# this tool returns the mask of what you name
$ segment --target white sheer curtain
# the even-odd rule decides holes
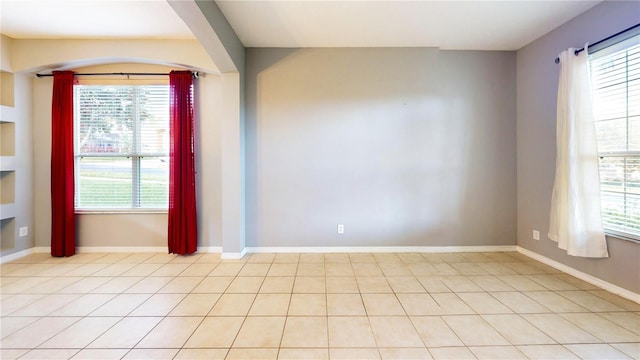
[[[576,57],[573,47],[560,54],[560,71],[557,106],[557,135],[556,171],[551,206],[549,238],[558,243],[558,247],[567,251],[568,255],[584,257],[609,257],[601,218],[600,189],[597,144],[592,104],[591,86],[587,56],[587,45]]]

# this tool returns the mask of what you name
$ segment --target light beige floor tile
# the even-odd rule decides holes
[[[221,295],[222,294],[188,294],[169,314],[169,316],[206,316],[212,308]]]
[[[529,275],[526,277],[538,283],[543,286],[547,289],[556,291],[561,290],[578,290],[578,288],[560,279],[553,275],[545,275],[540,274],[536,275]]]
[[[82,295],[76,294],[52,294],[15,311],[9,314],[11,316],[44,316],[79,298]]]
[[[598,360],[605,359],[610,360],[619,359],[623,359],[627,360],[631,358],[609,345],[605,344],[575,344],[573,345],[565,345],[567,349],[568,349],[577,355],[582,359],[587,360],[591,359]]]
[[[145,263],[139,264],[133,263],[136,265],[125,272],[120,276],[148,276],[150,275],[161,267],[162,267],[162,264],[151,263],[147,264]]]
[[[192,291],[205,277],[188,277],[180,276],[172,280],[159,290],[158,293],[188,293]]]
[[[386,280],[386,278],[382,276],[362,276],[360,277],[356,277],[359,289],[361,293],[393,293],[393,291]]]
[[[543,274],[546,272],[527,263],[523,262],[512,262],[510,263],[505,263],[504,265],[510,268],[516,272],[517,273],[523,275]]]
[[[33,293],[48,294],[52,294],[56,293],[65,288],[83,279],[83,277],[65,277],[49,278],[44,282],[36,286],[29,289],[24,292],[26,294]]]
[[[104,349],[113,348],[117,349],[132,348],[163,319],[160,317],[125,317],[112,327],[105,332],[91,343],[87,348],[99,348]]]
[[[376,262],[376,258],[370,253],[348,253],[351,262],[354,263],[374,263]]]
[[[477,263],[468,263],[464,262],[462,263],[456,263],[450,264],[462,275],[487,275],[490,273],[487,271]]]
[[[102,285],[91,291],[91,293],[108,293],[117,294],[121,293],[130,288],[143,279],[142,277],[133,276],[131,277],[116,277]]]
[[[296,253],[277,253],[273,261],[274,264],[285,263],[295,263],[297,264],[299,262],[300,254]]]
[[[118,317],[86,317],[75,323],[41,345],[38,347],[43,348],[84,348],[90,343],[115,324],[121,319]]]
[[[409,315],[441,315],[442,313],[441,308],[438,303],[436,303],[431,294],[397,294],[397,298],[398,298],[405,311]]]
[[[173,280],[173,277],[146,277],[148,278],[143,278],[132,285],[122,292],[129,293],[141,293],[152,294],[157,292],[167,284]]]
[[[179,349],[133,349],[125,355],[124,360],[162,360],[171,359],[178,353]]]
[[[320,277],[316,276],[312,277],[308,276],[297,276],[294,283],[293,293],[326,293],[326,286],[325,277]]]
[[[19,359],[36,360],[59,359],[68,359],[72,358],[75,354],[79,352],[79,349],[38,349],[28,352]]]
[[[15,360],[19,358],[31,350],[25,349],[0,349],[0,358],[4,360]]]
[[[235,277],[217,277],[207,277],[200,282],[192,291],[192,293],[224,293]]]
[[[325,254],[324,254],[323,261],[327,263],[350,263],[351,261],[349,257],[349,254],[345,253],[327,253]],[[300,256],[309,255],[315,255],[313,254],[303,254]],[[316,254],[322,256],[323,254]]]
[[[330,359],[335,360],[373,360],[380,359],[380,355],[378,349],[374,348],[330,348]]]
[[[533,313],[549,313],[552,311],[537,302],[526,296],[522,293],[518,292],[495,292],[491,295],[496,298],[505,305],[515,312],[520,314]]]
[[[418,333],[427,347],[446,347],[465,346],[462,342],[440,316],[412,316],[411,320]]]
[[[588,291],[592,294],[599,297],[628,311],[640,311],[640,304],[621,297],[612,293],[608,292],[604,290],[594,290],[592,291]]]
[[[425,293],[426,290],[415,277],[411,276],[387,276],[386,278],[393,291],[396,293]]]
[[[2,294],[23,294],[29,289],[46,282],[50,278],[42,277],[24,277],[17,281],[8,284],[2,287]]]
[[[287,315],[291,294],[258,294],[255,299],[249,312],[249,316],[264,316]]]
[[[285,326],[282,341],[280,346],[286,348],[324,348],[328,346],[328,342],[327,317],[288,317]]]
[[[561,273],[553,275],[554,277],[572,285],[577,288],[581,290],[598,290],[600,289],[596,286],[579,279],[567,274]]]
[[[152,258],[155,254],[151,253],[133,253],[135,254],[130,254],[129,256],[122,260],[120,261],[122,262],[126,262],[138,264],[144,263],[148,260]]]
[[[183,263],[167,263],[162,266],[152,273],[150,276],[173,277],[177,276],[188,268],[191,264]]]
[[[364,316],[366,314],[362,299],[359,294],[327,294],[327,312],[329,316],[335,316],[339,315],[344,316],[348,315],[351,316]]]
[[[117,295],[114,294],[87,294],[78,298],[66,305],[50,313],[49,316],[86,316],[111,300]]]
[[[140,341],[135,348],[181,348],[187,340],[198,326],[201,322],[203,318],[199,317],[166,317]]]
[[[359,293],[358,285],[355,277],[351,276],[340,276],[336,277],[326,276],[326,293]]]
[[[76,354],[70,359],[77,360],[118,360],[123,358],[129,351],[128,347],[127,349],[83,349]]]
[[[355,276],[353,269],[350,263],[325,263],[325,271],[327,276],[351,276],[351,277]]]
[[[329,352],[327,348],[319,349],[314,349],[306,348],[308,349],[284,348],[279,349],[278,360],[329,360]]]
[[[410,271],[408,266],[401,262],[396,263],[390,262],[379,262],[378,265],[382,271],[385,276],[413,276],[412,272]]]
[[[274,253],[254,253],[247,257],[247,263],[263,263],[270,264],[274,261],[276,254]]]
[[[556,342],[518,315],[483,315],[483,319],[487,322],[503,336],[513,345],[525,345],[548,344],[555,344]]]
[[[352,263],[352,268],[354,273],[357,277],[364,276],[384,276],[381,270],[376,263]]]
[[[2,339],[2,348],[6,349],[15,348],[34,348],[79,320],[81,319],[77,317],[43,317],[41,319]]]
[[[309,253],[305,254],[300,254],[299,261],[299,263],[324,263],[324,258],[325,254],[315,253]]]
[[[265,277],[267,274],[271,265],[268,262],[267,264],[261,263],[246,263],[240,271],[237,276]]]
[[[228,352],[228,349],[188,349],[184,348],[179,351],[177,355],[172,359],[176,360],[224,360]]]
[[[509,360],[522,359],[526,360],[528,358],[515,347],[511,346],[484,346],[482,347],[470,347],[469,350],[473,352],[476,357],[481,360],[485,359],[488,360],[496,360],[500,359]]]
[[[502,264],[498,263],[479,263],[479,265],[489,273],[495,275],[499,276],[506,275],[514,275],[517,273]]]
[[[272,264],[268,271],[267,276],[272,277],[270,276],[283,277],[292,277],[296,275],[298,265],[296,261],[295,263],[276,263]]]
[[[224,263],[219,263],[213,271],[209,273],[209,276],[222,276],[226,277],[231,276],[235,276],[239,273],[242,268],[244,264],[240,263],[234,263],[222,262]]]
[[[456,315],[474,314],[475,313],[465,302],[460,299],[456,293],[432,293],[431,296],[435,302],[439,305],[441,314]]]
[[[90,292],[95,289],[104,284],[112,279],[111,277],[87,277],[75,282],[57,292],[60,293],[71,293],[82,294]]]
[[[202,322],[184,346],[186,348],[230,348],[244,320],[244,317],[207,317]]]
[[[536,291],[532,292],[525,292],[524,294],[539,303],[548,308],[554,312],[558,313],[575,312],[588,312],[586,309],[571,301],[561,296],[554,292],[548,291]]]
[[[382,263],[391,263],[402,264],[402,262],[398,256],[394,253],[373,253],[372,255],[374,256],[375,260],[379,265]]]
[[[569,360],[575,359],[579,359],[576,355],[571,352],[561,345],[528,345],[526,346],[518,346],[518,349],[527,356],[530,360],[543,360],[562,359]]]
[[[431,355],[426,348],[380,348],[379,350],[382,360],[405,360],[428,359],[433,359]]]
[[[113,276],[119,276],[121,275],[135,266],[135,264],[125,263],[116,263],[103,268],[100,270],[91,274],[90,276],[95,277],[108,276],[112,277]]]
[[[429,350],[435,360],[449,360],[454,359],[458,360],[477,359],[470,350],[466,347],[443,347],[439,348],[430,348]]]
[[[273,360],[277,359],[278,352],[278,348],[253,348],[255,349],[247,348],[233,348],[229,350],[226,360],[246,360],[250,359],[255,360]]]
[[[484,290],[488,292],[514,291],[515,289],[499,279],[498,277],[491,275],[486,275],[482,276],[471,276],[468,278],[479,286]]]
[[[402,306],[394,294],[362,294],[362,299],[365,306],[366,314],[370,316],[375,315],[406,315],[406,314]]]
[[[104,263],[108,264],[123,263],[129,263],[131,262],[122,261],[131,255],[128,253],[108,253],[92,262],[97,263]]]
[[[281,294],[286,293],[290,294],[293,288],[295,277],[267,276],[264,281],[259,291],[261,293],[279,293]]]
[[[221,254],[219,253],[203,253],[200,258],[195,262],[198,263],[206,263],[217,264],[221,262]]]
[[[4,338],[42,318],[38,317],[2,317],[0,324],[0,338]]]
[[[14,294],[9,297],[0,301],[0,315],[5,316],[20,309],[32,304],[44,298],[47,295],[41,294]]]
[[[264,280],[264,277],[236,277],[231,283],[227,289],[225,293],[250,293],[254,294],[258,293],[261,286]]]
[[[582,343],[600,343],[600,340],[576,326],[560,316],[555,314],[525,314],[521,316],[559,343],[561,344]]]
[[[143,303],[130,313],[129,316],[166,316],[175,307],[179,304],[186,295],[187,294],[155,294],[150,297]]]
[[[148,294],[122,294],[117,296],[110,301],[100,307],[90,314],[92,316],[126,316],[144,302],[152,295]]]
[[[433,267],[436,271],[435,275],[441,275],[450,276],[459,275],[459,272],[454,268],[450,265],[446,263],[435,263],[434,262]]]
[[[463,342],[466,346],[492,346],[509,345],[509,342],[503,337],[479,316],[471,315],[466,315],[464,316],[444,316],[443,319]]]
[[[191,264],[188,268],[181,273],[180,276],[189,276],[204,277],[208,275],[218,264],[196,263],[195,264]]]
[[[253,294],[228,294],[224,293],[208,315],[211,316],[246,316],[250,309],[256,296]]]
[[[450,292],[452,291],[444,283],[441,276],[420,276],[416,278],[426,290],[431,293]]]
[[[297,270],[297,277],[306,277],[323,276],[327,275],[325,273],[324,263],[299,263]]]
[[[575,313],[573,314],[561,314],[562,317],[605,342],[631,342],[640,341],[640,336],[629,331],[615,324],[596,314],[588,313]]]
[[[618,350],[624,353],[631,358],[636,360],[640,359],[640,342],[637,342],[633,343],[629,343],[609,344]]]
[[[383,317],[373,316],[369,316],[369,319],[374,336],[379,347],[420,347],[425,346],[408,317],[404,316],[387,316]]]
[[[80,266],[73,270],[66,273],[65,272],[65,276],[89,276],[109,266],[109,264],[101,264],[87,263],[87,264]],[[105,276],[109,276],[111,275],[107,275]]]
[[[559,291],[556,293],[562,296],[583,307],[592,312],[609,312],[624,311],[624,309],[613,304],[586,291]]]
[[[376,347],[376,345],[372,330],[367,317],[330,317],[328,319],[329,345],[331,348],[352,347]]]
[[[514,288],[519,291],[543,291],[548,290],[541,285],[522,275],[503,275],[499,277],[501,280]]]
[[[292,294],[288,312],[288,316],[326,316],[327,314],[326,294]]]
[[[484,292],[480,293],[474,293],[471,292],[467,293],[458,293],[457,295],[478,314],[500,314],[513,313],[510,309],[494,298],[489,294]]]
[[[285,317],[247,317],[244,322],[232,346],[234,347],[265,348],[273,347],[277,348],[280,344],[285,323]],[[269,329],[269,331],[265,331],[265,329]]]
[[[616,324],[640,336],[640,314],[636,313],[626,312],[617,312],[615,313],[600,313],[599,315]]]
[[[481,292],[483,291],[475,282],[471,281],[468,277],[464,276],[442,276],[442,282],[454,292]]]

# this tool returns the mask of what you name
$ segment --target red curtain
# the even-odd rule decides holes
[[[52,211],[51,244],[51,255],[58,257],[75,255],[75,222],[74,199],[74,166],[73,133],[73,95],[74,73],[70,71],[53,71],[52,119],[51,179],[51,201]]]
[[[169,253],[184,255],[196,252],[197,248],[197,230],[196,207],[194,145],[193,96],[193,86],[192,73],[188,71],[172,71],[169,76],[170,80],[170,122],[169,195],[168,218],[168,243]]]

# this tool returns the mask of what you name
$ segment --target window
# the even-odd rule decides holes
[[[594,107],[600,164],[602,211],[603,224],[607,233],[640,241],[640,36],[636,36],[592,54],[590,60]]]
[[[169,100],[169,85],[75,85],[74,90],[75,192],[75,208],[82,210],[101,210],[168,209]]]

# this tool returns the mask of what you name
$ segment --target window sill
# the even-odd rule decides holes
[[[80,215],[110,215],[139,214],[167,214],[169,210],[165,209],[75,209],[75,214]]]
[[[632,242],[638,244],[640,244],[640,240],[632,236],[634,235],[622,234],[605,230],[605,236],[611,238],[619,239],[620,240]]]

